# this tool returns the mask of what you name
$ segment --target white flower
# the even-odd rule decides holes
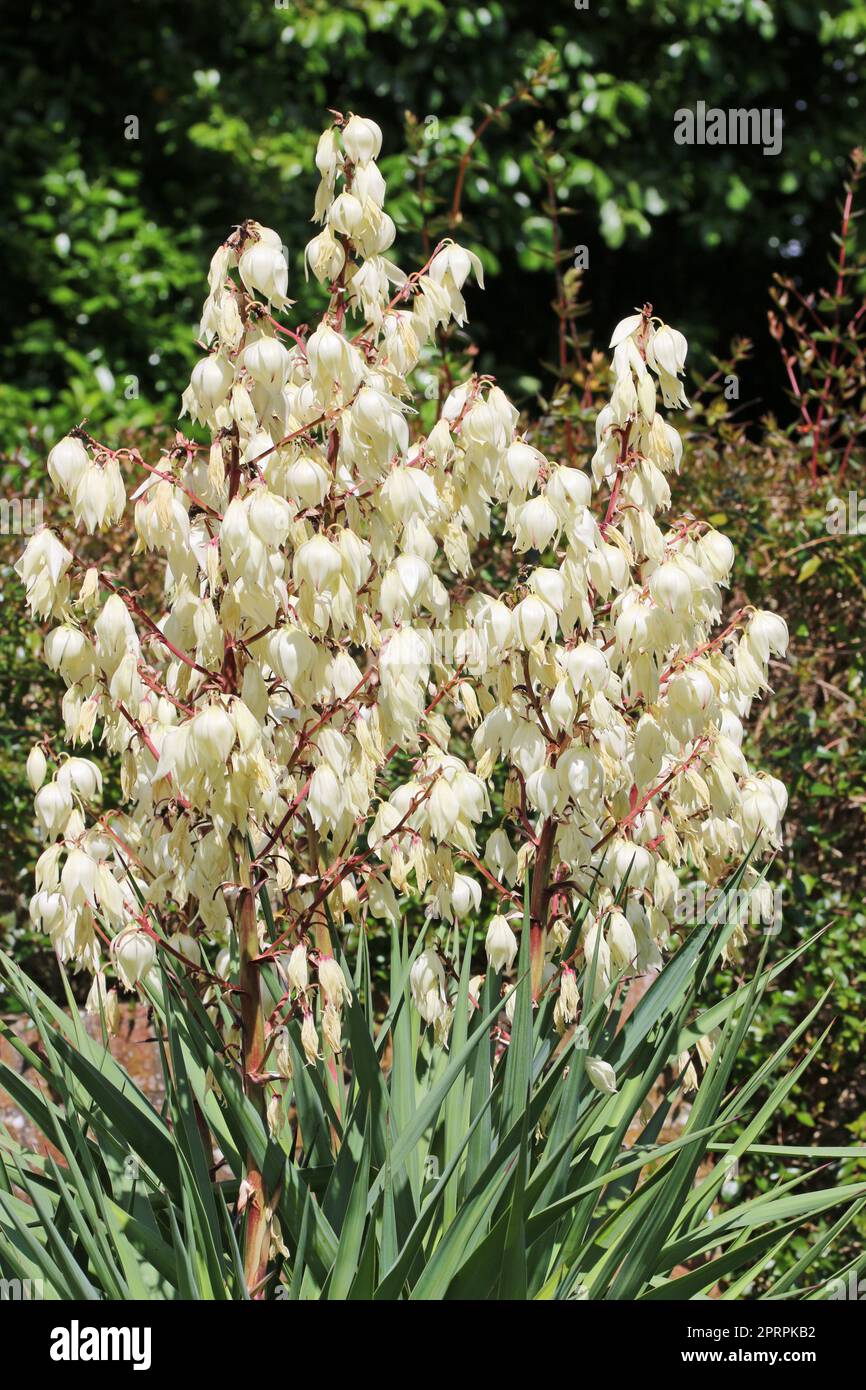
[[[112,956],[123,983],[127,989],[134,989],[137,984],[145,981],[156,961],[156,948],[152,937],[146,932],[136,927],[130,927],[119,933],[111,943]]]
[[[273,337],[261,337],[252,343],[245,349],[243,357],[244,365],[255,381],[272,389],[281,389],[285,384],[291,365],[288,351],[279,340]]]
[[[338,233],[350,239],[357,236],[364,223],[364,207],[361,201],[351,193],[345,192],[335,199],[328,212],[328,224]]]
[[[410,988],[413,1001],[425,1023],[433,1023],[439,1016],[445,1006],[445,972],[441,962],[435,951],[428,949],[421,953],[414,963],[410,971]]]
[[[288,1029],[282,1026],[275,1030],[275,1038],[271,1052],[271,1066],[278,1076],[290,1081],[293,1077],[293,1065],[291,1047]]]
[[[382,131],[374,121],[353,114],[344,127],[342,133],[343,144],[347,155],[355,164],[366,165],[372,159],[377,158],[382,146]]]
[[[327,1003],[339,1011],[350,993],[342,970],[337,961],[331,956],[323,956],[318,961],[317,970],[319,983]]]
[[[76,483],[71,494],[76,524],[83,524],[88,533],[93,533],[119,520],[124,510],[126,496],[118,461],[112,457],[90,463]]]
[[[617,1090],[616,1075],[614,1068],[602,1059],[586,1056],[583,1061],[586,1074],[591,1084],[598,1090],[604,1094],[615,1094]]]
[[[27,601],[34,615],[44,617],[55,612],[59,617],[69,592],[68,571],[73,559],[72,555],[46,526],[36,531],[29,540],[22,555],[16,563],[15,570],[25,584]]]
[[[733,544],[727,536],[716,530],[709,530],[699,538],[698,547],[703,563],[715,579],[720,582],[726,581],[733,566],[735,555]]]
[[[461,920],[479,909],[481,904],[481,889],[476,879],[465,874],[455,873],[450,892],[450,914],[453,919]]]
[[[63,680],[59,726],[26,759],[43,846],[30,913],[65,962],[93,973],[105,967],[102,941],[113,936],[119,978],[135,983],[155,964],[155,938],[129,918],[143,901],[155,932],[191,961],[215,962],[217,981],[229,980],[244,885],[264,890],[275,911],[255,921],[264,958],[274,949],[287,992],[264,1032],[273,1037],[275,1076],[290,1077],[289,1019],[303,1013],[300,1045],[308,1062],[339,1050],[348,978],[320,942],[326,912],[337,960],[344,937],[382,922],[401,933],[410,901],[439,926],[439,948],[424,951],[411,969],[410,992],[436,1046],[446,1046],[452,1021],[446,952],[482,912],[485,875],[519,898],[527,879],[545,875],[552,915],[541,987],[554,993],[553,1022],[560,1035],[573,1026],[580,1004],[573,971],[559,960],[578,904],[595,897],[576,953],[594,970],[589,1005],[604,999],[618,973],[658,968],[669,943],[682,865],[710,893],[754,842],[756,859],[781,845],[786,790],[748,762],[743,723],[789,639],[779,614],[742,610],[721,627],[734,547],[679,501],[672,515],[669,475],[684,465],[684,438],[665,414],[684,403],[685,340],[674,328],[636,310],[612,334],[612,392],[595,419],[595,454],[585,470],[540,451],[545,432],[520,416],[492,376],[464,370],[439,404],[440,330],[466,321],[465,284],[483,281],[480,258],[447,238],[412,277],[385,255],[394,239],[375,123],[353,114],[324,132],[316,151],[315,235],[306,248],[306,266],[330,291],[312,330],[273,321],[287,302],[288,268],[278,232],[247,220],[212,256],[200,334],[211,350],[195,363],[182,405],[207,436],[195,444],[180,435],[157,463],[74,432],[50,450],[48,476],[69,498],[78,531],[114,528],[134,488],[135,567],[127,569],[123,528],[106,545],[64,543],[45,525],[29,538],[16,565],[33,616],[48,620],[44,660]],[[518,945],[504,909],[489,925],[486,950],[495,971],[514,970]],[[119,797],[89,756],[98,743],[119,770]],[[321,1029],[311,1013],[309,948],[319,969]],[[209,980],[202,1001],[212,1009],[218,985]]]
[[[312,384],[320,401],[327,406],[334,388],[339,386],[345,401],[351,397],[357,389],[363,377],[363,364],[356,348],[327,324],[323,324],[312,334],[307,343],[307,356]]]
[[[309,973],[307,953],[303,943],[299,943],[293,949],[289,958],[287,973],[290,985],[299,992],[305,992],[309,983]]]
[[[681,333],[667,325],[664,325],[653,334],[651,341],[652,354],[660,367],[671,376],[676,376],[684,370],[687,342]]]
[[[62,928],[68,914],[68,905],[62,894],[58,892],[50,892],[45,889],[41,889],[30,899],[29,908],[29,913],[32,923],[52,935]]]
[[[209,418],[227,397],[234,378],[234,371],[230,362],[220,355],[212,355],[200,360],[193,369],[190,384],[196,401],[201,409],[197,413],[200,417]]]
[[[518,942],[506,918],[499,915],[493,917],[488,928],[485,943],[486,954],[491,967],[497,973],[510,971],[518,951]]]
[[[238,268],[243,283],[250,292],[258,291],[270,302],[279,308],[286,303],[288,283],[288,266],[281,249],[266,241],[259,240],[248,247],[240,257]]]
[[[85,1012],[90,1016],[99,1018],[104,1021],[107,1033],[111,1036],[117,1035],[120,1020],[118,998],[115,990],[107,987],[105,977],[101,971],[94,975],[93,981],[85,1002]]]
[[[554,625],[554,616],[548,606],[530,594],[512,609],[512,617],[516,631],[522,645],[526,648],[531,648],[545,633],[549,636]]]
[[[109,595],[101,611],[94,624],[94,630],[96,637],[96,654],[105,670],[113,672],[130,647],[137,644],[137,634],[126,604],[119,595],[114,593]]]
[[[236,737],[236,730],[233,722],[227,711],[217,704],[210,704],[195,717],[190,729],[190,738],[193,754],[210,774],[217,774],[224,768]]]
[[[37,793],[34,802],[37,817],[48,838],[55,838],[64,831],[73,810],[73,803],[71,793],[68,787],[53,781],[43,786]]]
[[[346,257],[344,248],[328,226],[307,244],[305,252],[305,261],[317,280],[322,283],[336,279],[345,265]]]
[[[31,749],[26,762],[26,774],[30,787],[34,792],[38,790],[44,781],[47,770],[47,761],[44,753],[38,745],[34,745]]]
[[[102,789],[102,776],[98,767],[87,759],[71,757],[61,763],[56,774],[56,782],[62,786],[70,786],[85,801],[92,800]]]
[[[341,1016],[337,1007],[329,1001],[322,1012],[322,1032],[326,1042],[333,1052],[338,1053],[342,1052],[342,1037]]]
[[[643,321],[643,316],[640,312],[622,319],[614,330],[610,340],[609,347],[615,349],[638,329]]]
[[[693,596],[693,589],[690,576],[679,562],[675,559],[660,565],[650,577],[649,584],[650,592],[655,601],[673,613],[688,612]]]
[[[609,681],[610,669],[606,654],[598,647],[588,642],[581,642],[565,654],[565,666],[576,695],[586,692],[592,694],[605,689]]]
[[[314,824],[318,830],[324,824],[335,826],[342,812],[343,798],[340,782],[330,767],[322,763],[312,774],[307,801]]]
[[[580,1002],[579,992],[574,971],[570,967],[564,966],[561,973],[560,987],[556,1003],[554,1007],[554,1023],[558,1032],[562,1033],[575,1019]]]
[[[319,1039],[311,1011],[305,1011],[303,1018],[301,1033],[301,1042],[308,1065],[315,1065],[319,1055]]]
[[[787,652],[789,638],[787,625],[779,614],[767,610],[754,612],[747,630],[749,640],[762,661],[766,662],[771,652],[783,658]]]
[[[614,909],[607,918],[607,939],[612,962],[616,970],[633,968],[638,954],[638,950],[631,924],[622,912]]]
[[[90,464],[90,456],[81,440],[71,436],[67,436],[56,444],[49,453],[47,461],[48,472],[52,480],[67,496],[71,496],[73,490]]]
[[[546,495],[541,494],[520,506],[515,516],[516,547],[520,552],[530,548],[541,550],[545,548],[559,529],[560,522],[555,510],[551,505]]]

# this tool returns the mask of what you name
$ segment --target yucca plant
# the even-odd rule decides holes
[[[40,1049],[5,1030],[26,1068],[0,1067],[0,1084],[53,1146],[45,1158],[25,1149],[7,1132],[0,1134],[0,1264],[4,1278],[42,1280],[47,1297],[242,1299],[250,1293],[289,1299],[573,1299],[646,1300],[746,1296],[774,1256],[803,1228],[814,1232],[808,1253],[765,1287],[769,1298],[821,1298],[824,1286],[809,1282],[809,1267],[830,1249],[866,1202],[866,1180],[828,1185],[827,1173],[866,1150],[759,1146],[760,1135],[821,1045],[820,1037],[791,1065],[813,1016],[806,1017],[744,1085],[732,1090],[729,1077],[740,1044],[774,981],[813,943],[805,943],[711,1004],[706,986],[734,925],[725,919],[740,873],[626,1016],[621,980],[588,1010],[582,1026],[561,1037],[554,1027],[555,992],[532,1005],[528,931],[522,932],[508,1047],[497,975],[489,968],[477,1000],[471,997],[473,936],[452,943],[462,966],[450,1050],[431,1045],[410,1003],[410,970],[419,950],[392,932],[390,1005],[384,1018],[373,1018],[368,957],[362,944],[346,1009],[347,1065],[335,1081],[322,1062],[306,1068],[297,1024],[288,1034],[294,1069],[292,1122],[263,1124],[214,1025],[182,971],[150,980],[154,1032],[164,1061],[165,1101],[155,1109],[97,1038],[87,1035],[75,1009],[58,1007],[5,955],[0,968],[39,1029]],[[247,1155],[273,1195],[269,1235],[282,1252],[270,1262],[263,1289],[248,1290],[241,1258]],[[754,1152],[773,1153],[788,1172],[773,1191],[743,1203],[724,1200],[732,1168]],[[682,1130],[663,1142],[662,1131],[683,1089],[676,1059],[707,1034],[716,1037]],[[592,997],[592,960],[580,979],[584,998]]]
[[[410,276],[386,255],[394,241],[375,121],[337,113],[317,146],[316,233],[304,260],[328,294],[319,326],[287,325],[289,265],[275,229],[243,221],[214,253],[199,333],[204,351],[182,400],[196,430],[155,462],[75,428],[49,452],[48,475],[70,505],[29,540],[17,566],[33,616],[50,622],[44,658],[63,678],[62,729],[33,746],[26,764],[43,839],[30,911],[65,969],[93,975],[86,1009],[112,1034],[120,987],[148,999],[166,1076],[163,1111],[148,1105],[99,1043],[6,966],[44,1038],[44,1053],[24,1055],[43,1075],[48,1094],[10,1073],[9,1090],[59,1152],[42,1161],[9,1148],[3,1209],[5,1254],[14,1269],[38,1269],[55,1292],[227,1297],[647,1297],[750,1279],[762,1254],[811,1216],[861,1194],[802,1191],[802,1174],[772,1202],[715,1212],[727,1170],[706,1155],[739,1160],[773,1109],[758,1092],[785,1051],[737,1095],[728,1095],[732,1061],[771,974],[694,1014],[711,963],[738,961],[746,943],[739,890],[763,918],[771,893],[760,868],[780,845],[787,790],[744,757],[744,723],[789,640],[781,615],[725,602],[735,555],[730,540],[690,512],[672,511],[669,475],[680,471],[684,438],[666,414],[685,405],[686,339],[645,304],[613,328],[610,401],[598,412],[590,469],[545,456],[492,376],[472,372],[455,384],[439,331],[467,320],[464,290],[483,279],[480,258],[447,237]],[[150,553],[163,579],[149,595],[129,591],[97,537],[122,518],[132,485],[137,553]],[[664,1122],[679,1091],[696,1087],[698,1058],[704,1073],[686,1128],[662,1145]],[[368,945],[391,933],[391,982],[374,992]],[[711,916],[682,909],[681,890],[713,894],[728,883]],[[108,795],[95,749],[119,762],[119,796]],[[624,984],[635,975],[655,980],[632,1014]],[[490,579],[483,560],[488,539],[504,561]]]

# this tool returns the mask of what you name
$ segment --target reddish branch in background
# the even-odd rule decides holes
[[[771,294],[775,308],[768,315],[771,335],[777,340],[799,417],[792,428],[807,452],[810,478],[816,482],[820,471],[832,477],[837,485],[842,481],[856,449],[862,456],[866,435],[866,300],[857,295],[858,282],[866,272],[866,253],[857,247],[855,202],[864,167],[864,152],[858,148],[852,152],[850,176],[845,186],[836,258],[831,262],[835,278],[832,290],[822,289],[805,294],[792,277],[776,275]]]

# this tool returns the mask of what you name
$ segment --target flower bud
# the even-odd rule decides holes
[[[44,753],[38,744],[32,747],[26,762],[26,777],[31,788],[35,793],[42,786],[47,772],[47,761]]]
[[[586,1074],[591,1084],[598,1090],[604,1094],[613,1094],[617,1093],[616,1074],[614,1068],[608,1063],[600,1059],[587,1056],[584,1060],[584,1066]]]

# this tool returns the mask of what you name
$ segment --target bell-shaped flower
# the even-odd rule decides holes
[[[156,949],[154,941],[150,934],[137,927],[130,927],[120,932],[111,943],[111,953],[121,979],[125,987],[130,990],[146,980],[156,961]]]
[[[238,267],[242,282],[249,292],[257,291],[263,295],[267,301],[279,308],[287,304],[288,266],[283,253],[279,246],[260,239],[246,248],[239,259]]]
[[[342,141],[347,157],[354,163],[363,166],[379,156],[382,145],[382,132],[376,121],[352,114],[342,130]]]
[[[74,436],[67,436],[59,441],[49,452],[47,462],[49,475],[56,486],[70,497],[90,463],[90,456],[83,442]]]
[[[281,390],[287,380],[291,365],[290,354],[283,344],[275,337],[262,336],[247,346],[243,355],[244,366],[256,382],[272,390]]]
[[[495,974],[511,970],[518,951],[517,939],[507,919],[501,915],[495,915],[491,921],[485,938],[485,948],[488,961]]]
[[[293,575],[297,584],[307,583],[317,592],[322,592],[330,588],[341,573],[342,563],[340,551],[324,534],[318,533],[297,549],[293,563]]]
[[[330,226],[326,226],[319,234],[310,240],[305,249],[305,264],[320,283],[327,283],[335,280],[343,269],[346,261],[346,253],[342,244],[335,236]]]
[[[223,772],[236,738],[236,730],[231,715],[220,705],[214,702],[197,714],[191,724],[189,737],[193,754],[207,774],[213,777]]]

